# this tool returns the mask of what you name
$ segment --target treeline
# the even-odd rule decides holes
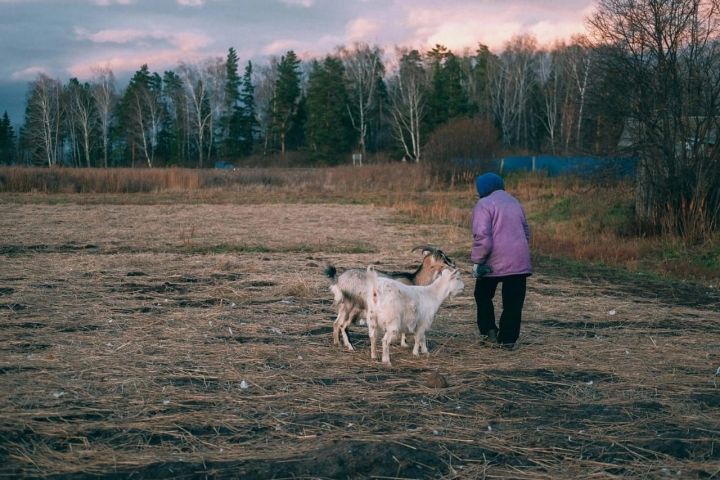
[[[258,67],[248,62],[242,68],[234,48],[230,48],[226,58],[214,58],[195,64],[183,64],[159,74],[143,64],[124,89],[119,89],[112,70],[99,68],[92,79],[84,83],[74,78],[65,83],[42,74],[29,84],[23,128],[8,141],[16,141],[15,155],[4,154],[3,161],[21,164],[97,167],[181,165],[206,168],[221,159],[237,163],[253,155],[255,163],[290,157],[301,163],[339,164],[351,162],[353,152],[358,162],[369,153],[381,153],[390,158],[419,162],[435,131],[455,119],[475,119],[487,128],[495,149],[498,145],[510,150],[599,153],[615,147],[621,125],[603,103],[595,103],[604,84],[594,59],[595,51],[583,37],[542,50],[532,36],[517,36],[497,56],[482,44],[473,52],[456,53],[440,45],[426,52],[402,48],[388,54],[379,47],[361,44],[340,48],[328,57],[301,61],[293,50]]]

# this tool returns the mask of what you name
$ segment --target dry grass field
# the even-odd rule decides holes
[[[468,232],[460,226],[424,224],[400,215],[397,210],[370,205],[315,203],[200,204],[30,203],[7,196],[0,203],[0,476],[15,478],[447,478],[717,478],[720,474],[720,303],[716,290],[599,268],[581,268],[540,257],[531,277],[519,349],[511,352],[482,345],[475,324],[471,276],[465,273],[466,292],[441,307],[428,338],[430,355],[414,358],[409,351],[394,346],[392,368],[370,360],[365,327],[352,327],[353,354],[332,345],[333,305],[323,269],[329,262],[341,269],[374,263],[388,269],[412,269],[420,260],[411,247],[427,243],[442,247],[467,271]],[[447,388],[432,387],[427,379],[436,372],[447,380]]]

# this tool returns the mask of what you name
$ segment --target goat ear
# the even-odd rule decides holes
[[[438,257],[446,264],[452,267],[455,267],[455,262],[443,251],[438,249],[437,252]]]

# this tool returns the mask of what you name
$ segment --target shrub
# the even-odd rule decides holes
[[[424,154],[431,172],[439,179],[448,182],[452,185],[459,181],[468,181],[478,174],[489,169],[489,164],[499,152],[499,135],[496,128],[489,121],[481,119],[459,118],[437,128],[431,135],[426,145]]]

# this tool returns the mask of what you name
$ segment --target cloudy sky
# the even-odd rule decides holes
[[[121,82],[144,63],[148,63],[151,70],[161,72],[182,61],[191,62],[211,56],[224,56],[231,45],[237,50],[242,64],[249,60],[260,63],[270,55],[280,55],[291,49],[303,57],[317,56],[357,41],[381,45],[391,52],[396,44],[424,49],[440,43],[456,51],[482,43],[497,51],[515,34],[532,33],[543,44],[584,31],[584,19],[592,9],[593,0],[218,0],[0,0],[0,113],[7,109],[14,123],[20,123],[27,84],[42,72],[64,81],[73,76],[88,80],[96,66],[110,66]]]

